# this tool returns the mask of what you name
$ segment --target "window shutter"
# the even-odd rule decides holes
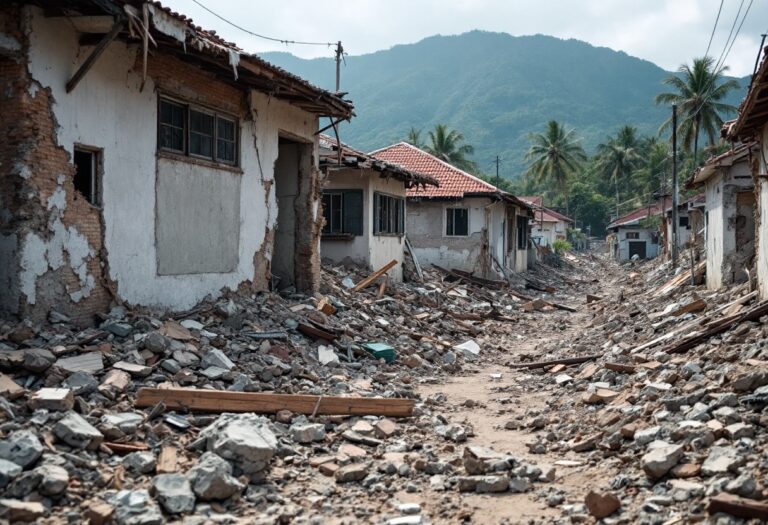
[[[343,232],[355,235],[363,235],[363,194],[362,190],[349,190],[344,192],[343,204],[344,226]]]
[[[405,234],[405,199],[397,199],[399,211],[399,227],[397,231],[398,234]]]

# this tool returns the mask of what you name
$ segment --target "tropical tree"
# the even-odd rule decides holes
[[[421,138],[421,130],[414,127],[411,127],[405,140],[408,143],[420,149],[423,149],[425,145]]]
[[[475,152],[473,146],[464,143],[464,138],[462,134],[456,130],[451,130],[446,124],[437,124],[433,130],[429,132],[430,144],[423,149],[438,158],[450,164],[466,171],[473,172],[477,172],[477,167],[475,163],[467,158]]]
[[[607,141],[598,145],[596,149],[597,155],[597,169],[604,176],[611,179],[614,184],[616,203],[616,211],[618,215],[620,199],[619,180],[628,180],[633,171],[639,167],[641,158],[637,150],[637,139],[632,140],[635,136],[634,128],[626,126],[621,128],[615,137],[608,137]]]
[[[533,133],[529,134],[530,147],[525,156],[525,161],[529,164],[525,175],[553,185],[560,191],[564,199],[566,214],[569,214],[568,191],[568,178],[580,170],[587,158],[583,148],[576,134],[575,130],[566,128],[555,120],[548,122],[545,133]]]
[[[717,68],[712,57],[693,59],[693,65],[683,64],[678,70],[678,74],[667,77],[663,82],[675,90],[671,92],[661,93],[655,97],[656,104],[676,104],[678,108],[678,135],[682,141],[683,149],[688,152],[693,151],[694,160],[698,152],[699,135],[703,132],[710,146],[714,145],[719,136],[723,121],[721,115],[735,112],[737,108],[721,101],[732,91],[740,87],[735,79],[724,80],[723,75],[728,69],[727,65]],[[671,116],[660,128],[659,134],[671,127]]]

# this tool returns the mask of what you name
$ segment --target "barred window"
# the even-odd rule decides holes
[[[374,226],[373,233],[376,235],[401,235],[405,233],[405,199],[401,197],[396,197],[380,193],[374,193]]]
[[[469,235],[468,226],[468,208],[448,208],[446,211],[446,236],[465,236]]]

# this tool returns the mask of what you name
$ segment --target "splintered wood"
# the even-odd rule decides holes
[[[364,279],[356,285],[351,289],[352,292],[356,292],[361,290],[372,284],[373,282],[392,268],[397,265],[398,261],[394,259],[388,263],[378,270],[373,273],[368,277]]]
[[[415,404],[414,400],[395,398],[352,397],[281,394],[274,394],[204,390],[185,388],[143,388],[138,391],[135,407],[150,407],[162,402],[169,409],[186,409],[194,411],[219,412],[250,412],[268,414],[276,413],[281,410],[289,410],[294,413],[309,415],[369,415],[399,417],[411,417]]]

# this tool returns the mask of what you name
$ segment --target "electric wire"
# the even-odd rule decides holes
[[[719,20],[724,2],[724,0],[721,0],[716,19],[714,25],[705,54],[705,58],[707,57],[713,40],[714,35],[716,31]]]

